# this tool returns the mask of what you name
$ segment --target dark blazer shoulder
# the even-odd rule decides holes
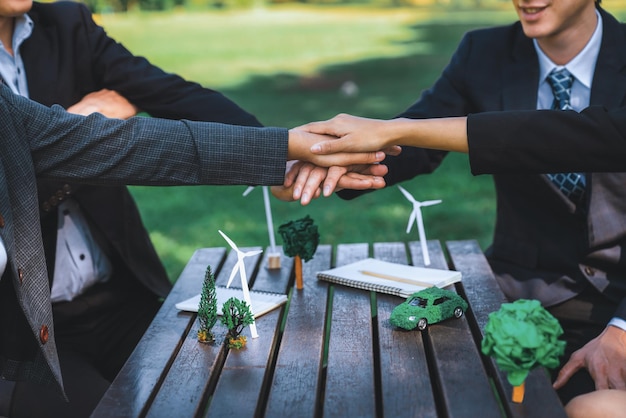
[[[469,54],[483,61],[487,64],[498,67],[507,62],[518,62],[527,59],[535,53],[532,40],[525,36],[520,21],[506,25],[473,30],[466,33],[461,41],[456,53],[460,55]]]
[[[35,23],[46,26],[53,25],[57,25],[58,22],[63,22],[67,24],[68,20],[80,19],[84,16],[89,16],[90,14],[89,10],[84,4],[68,1],[57,1],[59,2],[45,3],[33,2],[32,9],[27,13]]]

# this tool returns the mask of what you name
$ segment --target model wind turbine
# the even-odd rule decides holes
[[[433,200],[421,202],[414,199],[414,198],[410,193],[400,186],[397,186],[404,195],[413,205],[413,210],[410,215],[406,233],[409,233],[414,222],[417,222],[418,233],[424,259],[424,263],[426,266],[430,265],[430,261],[426,238],[425,233],[423,220],[421,211],[421,207],[429,206],[441,203],[443,200]]]
[[[271,249],[268,255],[268,268],[273,269],[279,269],[281,266],[281,261],[280,254],[276,250],[276,245],[275,238],[269,194],[267,186],[262,186],[265,210],[267,226]],[[255,186],[250,186],[244,191],[243,196],[247,196],[253,189],[254,191]]]
[[[233,250],[237,253],[238,260],[230,275],[227,285],[228,288],[238,271],[240,276],[244,299],[250,308],[250,309],[254,318],[254,313],[252,310],[252,304],[248,284],[244,261],[245,257],[256,255],[262,252],[262,250],[255,250],[246,252],[240,251],[233,241],[220,230],[218,231],[228,243]],[[255,321],[250,325],[251,335],[253,339],[258,337]]]

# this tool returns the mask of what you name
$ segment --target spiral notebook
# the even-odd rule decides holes
[[[316,273],[318,279],[346,286],[395,295],[406,298],[413,293],[429,287],[443,287],[461,281],[462,275],[457,271],[411,266],[383,261],[371,258]]]
[[[250,290],[251,308],[255,318],[257,318],[284,304],[287,300],[287,295],[282,294]],[[229,288],[217,285],[216,290],[218,315],[222,315],[221,309],[224,303],[232,297],[238,298],[243,300],[243,291],[239,288]],[[201,296],[199,293],[198,295],[176,304],[175,307],[180,310],[192,312],[197,312]]]

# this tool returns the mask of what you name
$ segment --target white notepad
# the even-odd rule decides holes
[[[413,293],[429,287],[444,287],[453,283],[461,281],[462,276],[460,272],[456,271],[413,266],[388,262],[370,258],[335,268],[318,272],[317,275],[318,279],[342,285],[394,295],[406,298]]]
[[[250,290],[251,308],[255,318],[257,318],[266,313],[284,304],[287,300],[287,295],[282,294]],[[216,289],[218,315],[222,315],[221,309],[224,303],[229,299],[233,297],[243,300],[243,293],[242,289],[236,288],[228,288],[221,286],[217,286]],[[199,293],[198,295],[176,304],[175,307],[180,310],[192,312],[197,312],[201,296]]]

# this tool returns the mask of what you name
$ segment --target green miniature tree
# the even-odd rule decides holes
[[[285,254],[294,258],[294,264],[296,280],[296,289],[303,289],[302,268],[302,260],[307,261],[312,259],[319,243],[319,236],[318,229],[311,218],[308,215],[303,218],[283,224],[279,227],[278,231],[283,239],[283,247]]]
[[[489,314],[489,318],[485,328],[484,337],[481,348],[483,354],[493,356],[498,367],[507,373],[507,379],[513,387],[513,402],[522,403],[524,395],[524,382],[531,369],[540,366],[553,369],[559,365],[559,357],[563,354],[566,342],[558,340],[563,331],[558,321],[546,310],[541,306],[539,301],[521,299],[511,303],[502,304],[500,310]]]
[[[244,328],[254,322],[254,318],[248,304],[243,300],[232,297],[223,304],[222,311],[221,322],[228,328],[227,340],[229,344],[229,348],[234,348],[239,349],[245,346],[247,340],[245,336],[240,335]]]
[[[214,342],[214,334],[212,333],[212,329],[217,320],[217,300],[215,280],[210,265],[206,268],[198,310],[198,317],[200,324],[200,328],[197,333],[198,340],[201,342]]]

